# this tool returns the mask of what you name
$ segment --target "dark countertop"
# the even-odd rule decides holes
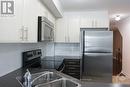
[[[21,86],[16,79],[17,76],[23,76],[26,71],[26,69],[22,68],[19,69],[14,71],[4,76],[0,77],[0,87],[21,87]],[[77,82],[82,84],[82,87],[130,87],[130,85],[115,84],[110,84],[96,83],[81,83],[79,80],[75,79],[74,78],[67,75],[61,73],[61,75],[62,75],[70,79],[72,79],[76,81],[77,81]],[[30,70],[31,74],[33,73],[37,73],[45,71],[49,71],[47,70],[49,69],[37,68],[29,68],[29,72]],[[54,71],[56,70],[48,70],[50,71]]]
[[[4,76],[0,77],[0,87],[21,87],[17,80],[16,79],[17,76],[23,76],[26,71],[26,69],[22,68],[19,69],[14,71]],[[41,68],[35,68],[31,69],[30,67],[29,71],[32,73],[36,73],[45,71],[45,69]]]
[[[17,76],[23,76],[25,74],[26,70],[25,68],[21,68],[19,69],[14,71],[4,76],[0,77],[0,87],[21,87],[21,86],[16,79]],[[38,73],[46,71],[51,71],[56,72],[61,75],[70,79],[72,79],[77,82],[80,83],[80,81],[74,78],[59,72],[53,69],[49,69],[39,68],[28,68],[31,73],[31,74]]]

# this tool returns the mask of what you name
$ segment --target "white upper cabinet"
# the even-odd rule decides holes
[[[80,17],[80,27],[83,28],[92,27],[93,25],[93,19],[90,17],[86,15],[87,16],[84,16]]]
[[[80,28],[109,28],[109,19],[108,12],[106,11],[95,11],[93,12],[77,13],[69,12],[64,14],[64,17],[57,20],[56,21],[56,25],[55,38],[55,42],[60,42],[75,43],[79,43],[80,41]]]
[[[55,24],[55,18],[51,13],[44,5],[40,0],[15,0],[15,5],[14,3],[15,7],[14,5],[15,8],[14,13],[16,13],[12,16],[0,16],[0,31],[1,29],[0,36],[1,34],[0,39],[0,43],[36,43],[38,42],[37,38],[38,38],[37,36],[38,32],[38,16],[44,16],[46,17]]]
[[[21,41],[24,43],[37,43],[38,41],[38,16],[43,16],[47,18],[52,22],[55,24],[55,18],[51,13],[44,5],[40,0],[24,0],[24,4],[23,19],[23,24],[22,24],[23,26],[24,36],[22,37],[26,38]]]
[[[55,37],[54,41],[55,39],[55,42],[66,42],[67,38],[67,28],[68,26],[67,19],[68,18],[65,17],[57,19],[56,24]]]
[[[38,16],[44,16],[48,18],[48,19],[54,23],[55,23],[55,16],[54,18],[52,14],[51,16],[51,14],[47,9],[40,1],[34,0],[24,0],[24,10],[23,14],[24,12],[23,17],[23,30],[25,34],[26,35],[22,36],[26,38],[21,41],[24,43],[37,43],[38,39]],[[34,5],[35,2],[35,7]]]
[[[15,43],[20,42],[21,36],[20,34],[21,30],[22,26],[21,28],[22,22],[22,16],[23,4],[23,0],[15,0],[15,4],[16,2],[15,6],[14,15],[10,16],[11,15],[3,16],[5,15],[2,16],[1,14],[0,19],[0,43]]]
[[[109,28],[109,18],[107,17],[110,17],[106,14],[102,15],[99,15],[96,19],[96,21],[95,19],[96,23],[95,27],[100,28],[105,28],[103,27],[108,28]]]
[[[80,41],[80,35],[79,37],[80,31],[80,17],[75,15],[76,16],[69,16],[68,19],[68,29],[67,27],[68,31],[68,41],[66,42],[75,43],[81,42]]]
[[[24,0],[24,5],[23,9],[24,7],[23,16],[23,25],[22,23],[23,28],[22,29],[24,30],[21,30],[23,34],[23,36],[24,38],[20,40],[24,43],[35,42],[37,42],[37,18],[38,16],[36,12],[37,12],[37,8],[39,7],[35,6],[34,7],[35,0],[31,1],[32,0]]]
[[[80,22],[80,17],[78,16],[64,16],[64,17],[57,20],[56,23],[56,27],[55,38],[55,42],[62,42],[75,43],[79,42],[79,38],[80,28],[79,26]]]
[[[109,28],[109,19],[108,12],[106,11],[98,11],[96,12],[87,12],[83,14],[81,14],[80,19],[80,27],[83,28]]]

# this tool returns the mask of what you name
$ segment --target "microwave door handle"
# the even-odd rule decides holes
[[[44,31],[45,33],[44,28],[46,25],[46,24],[42,22],[41,33],[41,39],[42,41],[45,40],[44,35]]]
[[[54,40],[53,36],[54,36],[53,30],[51,30],[50,37],[52,41]]]

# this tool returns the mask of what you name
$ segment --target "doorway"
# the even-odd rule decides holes
[[[116,83],[129,84],[129,82],[130,80],[123,74],[122,69],[122,48],[123,42],[122,44],[123,41],[122,36],[119,30],[117,30],[119,29],[115,27],[112,29],[113,33],[113,74],[112,79],[113,83]]]
[[[118,29],[119,28],[114,28],[113,31],[113,75],[115,76],[120,74],[122,70],[122,37]]]

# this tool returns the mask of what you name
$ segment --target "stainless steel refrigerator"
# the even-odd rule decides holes
[[[81,48],[82,52],[82,71],[84,76],[82,76],[87,78],[85,79],[91,79],[91,81],[93,81],[98,80],[95,82],[99,82],[101,81],[106,82],[104,81],[108,82],[112,82],[112,67],[113,61],[112,63],[113,55],[113,32],[111,31],[99,29],[100,30],[96,29],[81,29],[81,44],[82,50]]]

